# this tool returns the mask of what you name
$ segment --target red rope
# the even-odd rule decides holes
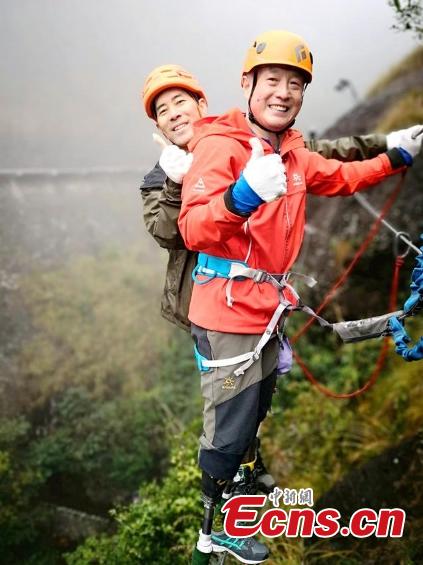
[[[318,382],[299,355],[294,350],[293,354],[296,361],[299,365],[310,382],[321,392],[327,396],[339,399],[348,399],[360,395],[370,388],[376,381],[384,366],[387,355],[390,349],[390,337],[384,337],[383,341],[375,367],[366,383],[362,387],[355,391],[350,393],[335,393]],[[399,275],[399,272],[404,262],[403,258],[397,256],[395,263],[390,295],[389,307],[392,312],[396,309]]]
[[[364,241],[345,270],[325,296],[323,300],[315,312],[319,314],[335,295],[335,291],[345,282],[355,266],[380,229],[382,220],[394,203],[403,185],[405,175],[402,175],[394,190],[389,197],[384,206],[379,216],[372,225]],[[294,350],[293,354],[296,361],[303,371],[308,380],[321,392],[327,396],[339,399],[345,399],[352,398],[361,394],[368,390],[376,381],[384,366],[390,346],[390,337],[384,337],[375,367],[368,380],[362,387],[355,391],[350,393],[336,393],[319,383],[298,354]],[[394,311],[396,308],[399,283],[399,272],[405,260],[401,257],[397,257],[395,261],[394,269],[391,286],[389,305],[390,311]],[[291,342],[295,343],[301,335],[303,335],[315,320],[315,318],[311,318],[297,333],[293,338]]]
[[[319,307],[315,310],[317,314],[320,314],[321,312],[333,298],[337,289],[344,284],[354,268],[356,264],[369,246],[379,231],[382,221],[395,202],[402,187],[404,182],[405,175],[403,173],[395,188],[387,200],[378,218],[373,223],[365,239],[349,264],[344,271],[325,296]],[[314,322],[316,318],[310,318],[304,325],[295,335],[292,339],[292,343],[295,344],[299,337],[303,335]]]
[[[394,272],[392,280],[391,287],[390,299],[389,308],[391,312],[395,311],[397,307],[397,299],[399,284],[399,278],[400,270],[404,264],[404,256],[397,256],[395,261],[395,265]]]
[[[326,396],[338,399],[345,399],[352,398],[361,394],[367,390],[374,384],[383,368],[390,346],[390,338],[385,337],[382,344],[375,368],[366,384],[356,391],[349,393],[335,393],[317,381],[304,362],[294,350],[293,356],[303,371],[308,380],[321,392]]]

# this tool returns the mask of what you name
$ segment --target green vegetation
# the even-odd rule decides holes
[[[274,410],[265,427],[263,441],[263,448],[280,487],[298,488],[313,487],[316,500],[355,466],[383,452],[387,446],[396,444],[421,430],[423,418],[422,386],[418,364],[409,365],[391,356],[389,366],[373,389],[358,400],[339,401],[325,398],[306,382],[296,366],[291,375],[280,380],[278,394],[274,402]],[[175,442],[168,473],[161,484],[153,483],[140,489],[140,501],[112,512],[119,528],[113,537],[90,538],[66,559],[67,565],[92,565],[96,564],[133,565],[140,563],[179,564],[187,563],[201,518],[201,505],[199,501],[199,473],[195,463],[199,422],[194,425],[196,434],[188,430]],[[269,565],[309,563],[327,563],[357,565],[364,562],[366,554],[381,563],[418,563],[412,560],[422,528],[393,545],[388,541],[380,542],[376,549],[363,542],[359,548],[335,549],[328,544],[305,545],[304,540],[280,538],[267,542],[272,550],[272,558],[268,561]],[[331,374],[328,385],[335,388],[340,381],[349,380],[348,387],[356,385],[360,370],[370,371],[377,345],[364,344],[354,352],[352,347],[344,347],[335,362],[326,349],[313,347],[304,340],[299,346],[302,354],[308,356],[310,365]],[[414,329],[418,333],[423,330],[423,323]],[[348,379],[352,369],[358,374]],[[227,563],[236,563],[228,558]]]
[[[19,286],[31,330],[15,361],[19,367],[20,414],[0,422],[0,551],[4,564],[73,565],[156,563],[165,565],[187,563],[202,518],[199,496],[199,473],[196,463],[197,439],[200,429],[201,402],[189,335],[157,319],[159,292],[154,271],[140,263],[138,253],[129,250],[124,254],[107,252],[95,258],[80,258],[63,268],[29,275]],[[263,431],[263,451],[280,486],[292,488],[313,487],[316,501],[353,469],[421,431],[423,414],[422,389],[419,364],[407,364],[392,355],[387,367],[374,388],[358,400],[333,400],[323,397],[304,378],[298,366],[280,382],[272,413]],[[316,326],[295,346],[319,379],[337,391],[350,391],[361,385],[371,371],[378,352],[379,342],[340,347]],[[408,534],[391,549],[389,541],[381,544],[378,550],[363,542],[360,547],[335,548],[328,544],[307,545],[301,540],[276,539],[271,542],[273,559],[268,564],[296,563],[360,563],[365,554],[387,564],[386,552],[411,563],[418,552],[422,525],[411,517]],[[54,509],[58,505],[109,518],[112,528],[83,542],[82,537],[71,538],[56,530]],[[420,318],[415,319],[414,336],[423,332]],[[289,328],[292,336],[300,320],[293,319]],[[406,485],[415,478],[406,474]]]
[[[30,274],[20,283],[21,303],[31,330],[14,363],[20,368],[17,383],[19,411],[0,422],[0,553],[5,564],[131,565],[137,563],[180,564],[187,562],[201,521],[202,508],[199,498],[199,473],[196,463],[197,439],[201,427],[199,388],[188,335],[158,319],[159,290],[155,272],[139,260],[138,252],[129,250],[125,254],[114,252],[77,259],[63,268]],[[407,364],[392,355],[387,367],[374,388],[358,400],[333,400],[323,397],[304,378],[298,366],[280,382],[272,413],[263,431],[263,451],[280,486],[292,488],[313,487],[316,501],[353,469],[418,433],[422,426],[423,408],[419,364]],[[295,346],[322,382],[339,391],[350,391],[360,386],[372,370],[380,343],[367,343],[339,348],[333,337],[314,327]],[[307,545],[303,541],[280,538],[271,542],[273,559],[268,564],[303,563],[360,563],[365,554],[385,563],[388,542],[380,544],[380,553],[364,541],[360,547],[335,548],[328,544]],[[107,518],[112,525],[94,538],[68,537],[56,527],[54,509],[59,505]],[[418,555],[422,528],[418,521],[411,518],[407,535],[388,551],[398,560]],[[414,336],[423,331],[419,317],[415,319]],[[289,329],[292,336],[301,319],[291,321]],[[406,474],[406,484],[415,479]]]
[[[164,324],[157,325],[154,300],[158,300],[159,290],[155,284],[156,272],[138,262],[135,251],[124,256],[109,251],[96,259],[89,257],[77,259],[63,269],[34,273],[22,282],[20,291],[29,313],[33,330],[31,336],[21,352],[20,369],[22,388],[21,402],[43,406],[47,399],[69,387],[82,385],[89,389],[94,398],[104,398],[119,394],[127,395],[137,390],[151,388],[160,366],[159,351],[163,342],[168,338],[169,332]]]
[[[75,552],[67,557],[66,562],[70,565],[98,564],[117,565],[133,565],[141,563],[154,563],[158,565],[183,565],[187,563],[197,537],[198,526],[201,521],[202,511],[199,495],[200,491],[200,473],[196,464],[197,439],[200,423],[196,422],[197,434],[189,430],[176,439],[167,477],[161,484],[154,482],[140,489],[140,502],[113,512],[118,524],[118,533],[111,538],[91,538]]]
[[[156,272],[141,263],[137,251],[129,250],[125,253],[106,252],[95,258],[80,258],[63,268],[30,274],[21,281],[19,290],[28,326],[27,339],[13,360],[19,370],[15,384],[17,401],[11,406],[9,418],[0,420],[0,551],[3,563],[57,563],[60,558],[60,547],[71,548],[76,541],[45,534],[55,528],[52,521],[55,504],[77,509],[89,514],[106,516],[112,506],[129,502],[141,484],[161,480],[169,466],[169,445],[174,434],[186,426],[200,409],[197,384],[189,336],[160,320],[157,314],[160,289],[156,283]]]

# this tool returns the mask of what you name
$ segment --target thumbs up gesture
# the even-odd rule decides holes
[[[185,175],[188,171],[192,163],[193,158],[193,154],[187,152],[176,145],[167,143],[160,135],[153,133],[153,139],[162,150],[159,162],[161,167],[167,176],[169,178],[177,184],[181,184]]]
[[[243,176],[252,190],[265,202],[272,202],[286,193],[287,189],[287,183],[285,169],[280,155],[275,153],[264,155],[264,150],[260,140],[254,137],[249,140],[252,151],[251,156],[243,172]]]

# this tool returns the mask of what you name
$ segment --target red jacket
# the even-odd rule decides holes
[[[259,268],[272,273],[288,272],[299,253],[304,238],[306,192],[327,196],[350,195],[357,191],[377,183],[401,169],[393,170],[389,158],[384,154],[366,161],[345,163],[335,160],[328,160],[306,149],[300,131],[289,129],[283,137],[279,152],[286,167],[287,183],[287,194],[274,202],[262,205],[248,218],[240,216],[228,210],[223,199],[224,191],[238,179],[251,154],[249,140],[253,135],[242,113],[237,109],[219,117],[209,117],[199,121],[190,148],[194,155],[193,163],[183,182],[182,205],[179,221],[180,231],[188,248],[220,257],[241,260],[246,259],[251,236],[252,246],[248,263],[250,267]],[[234,281],[231,293],[234,299],[233,307],[227,307],[225,291],[227,279],[217,278],[204,285],[194,285],[188,318],[196,324],[211,330],[235,333],[262,333],[278,303],[277,291],[269,283],[257,284],[250,280]],[[272,146],[263,141],[264,153],[273,153]]]

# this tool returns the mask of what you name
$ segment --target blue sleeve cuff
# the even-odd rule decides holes
[[[398,147],[398,149],[404,161],[404,162],[407,166],[411,166],[413,163],[413,158],[411,154],[407,151],[401,147]]]
[[[250,213],[256,210],[264,201],[250,186],[246,180],[242,173],[233,187],[232,192],[232,202],[237,211],[244,213]]]

